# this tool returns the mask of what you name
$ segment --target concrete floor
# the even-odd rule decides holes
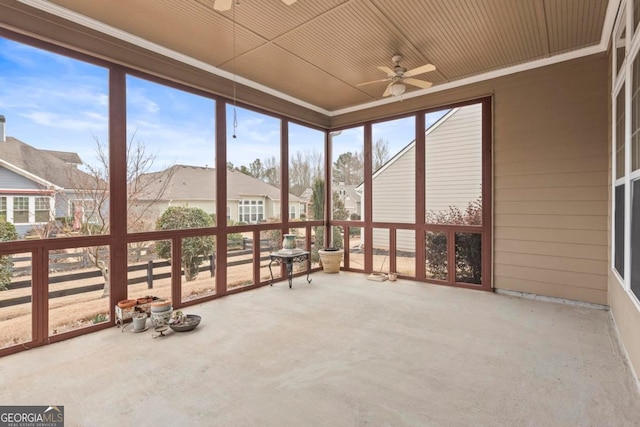
[[[192,307],[184,311],[204,317],[199,327],[191,333],[170,333],[167,337],[152,339],[153,332],[135,333],[114,328],[0,359],[0,404],[64,405],[67,426],[153,425],[158,426],[336,426],[372,425],[459,426],[624,426],[640,424],[640,394],[620,349],[608,311],[399,280],[395,283],[367,281],[364,275],[342,272],[338,275],[314,274],[311,285],[299,276],[290,290],[284,282]]]

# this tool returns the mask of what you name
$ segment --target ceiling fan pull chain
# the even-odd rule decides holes
[[[233,133],[232,138],[236,139],[236,132],[238,124],[237,120],[236,107],[237,100],[236,83],[236,24],[235,9],[239,4],[239,0],[236,0],[235,4],[232,11],[233,27],[233,107]]]

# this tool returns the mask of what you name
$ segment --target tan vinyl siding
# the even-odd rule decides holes
[[[567,243],[513,240],[505,239],[501,241],[501,250],[504,252],[522,254],[557,256],[561,259],[565,259],[571,257],[588,260],[599,260],[606,259],[608,253],[608,249],[606,245],[597,245],[583,244]]]
[[[555,74],[535,70],[519,74],[520,79],[503,90],[496,89],[494,157],[494,222],[494,287],[602,304],[607,304],[608,237],[607,224],[608,197],[607,120],[607,63],[593,59],[580,67],[571,63],[563,64]]]

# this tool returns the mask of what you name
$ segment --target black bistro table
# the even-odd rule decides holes
[[[271,266],[273,262],[285,263],[289,287],[292,288],[293,262],[307,262],[309,259],[310,252],[306,251],[299,251],[291,252],[279,251],[270,254],[270,263],[268,265],[271,277],[271,282],[270,284],[272,287],[274,278]],[[307,282],[311,284],[311,280],[309,276],[310,270],[310,265],[307,263]]]

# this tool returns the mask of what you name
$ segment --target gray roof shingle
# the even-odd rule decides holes
[[[56,151],[41,150],[31,146],[13,137],[7,137],[5,141],[0,141],[0,158],[16,167],[28,172],[62,188],[69,189],[74,189],[77,182],[86,182],[89,175],[77,169],[75,162],[69,162],[66,160],[73,159],[81,160],[76,153],[71,153]]]
[[[141,200],[153,200],[155,195],[162,193],[161,200],[215,200],[217,186],[215,168],[183,165],[175,165],[166,170],[144,175],[140,178],[143,182],[144,192],[137,197]],[[276,200],[280,200],[280,189],[239,171],[227,169],[227,200],[239,200],[251,196],[261,196]],[[299,197],[289,194],[289,201],[303,201]],[[149,184],[147,180],[152,180]]]

